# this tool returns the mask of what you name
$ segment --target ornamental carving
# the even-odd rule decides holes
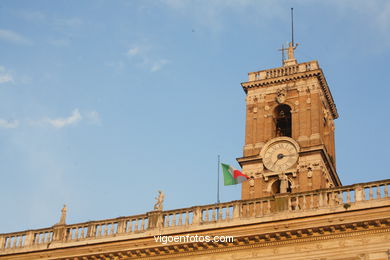
[[[277,103],[279,103],[280,104],[285,102],[287,94],[287,90],[284,88],[282,89],[278,89],[276,93],[276,99]]]

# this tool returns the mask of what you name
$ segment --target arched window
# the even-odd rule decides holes
[[[274,111],[275,125],[276,129],[275,130],[276,136],[284,136],[291,137],[292,135],[292,131],[291,112],[291,107],[285,104],[281,104],[276,107]]]

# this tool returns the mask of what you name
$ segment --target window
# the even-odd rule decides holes
[[[281,104],[276,107],[274,112],[275,124],[276,130],[275,128],[276,136],[286,136],[291,137],[292,135],[292,131],[291,112],[291,107],[285,104]]]

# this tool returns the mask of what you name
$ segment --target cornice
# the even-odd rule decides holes
[[[277,84],[281,84],[289,82],[312,77],[316,77],[319,81],[322,92],[323,91],[330,108],[333,118],[336,119],[339,117],[334,101],[325,77],[324,76],[322,69],[319,69],[303,72],[296,73],[291,75],[287,75],[273,78],[257,80],[253,81],[245,82],[241,83],[242,86],[245,93],[248,93],[248,90],[252,88],[259,88]]]

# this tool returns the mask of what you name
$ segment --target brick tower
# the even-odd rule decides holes
[[[247,82],[241,84],[246,94],[246,122],[245,143],[243,151],[243,157],[237,159],[243,170],[252,179],[242,184],[242,199],[249,199],[269,196],[279,193],[299,192],[341,186],[336,170],[334,136],[334,120],[339,117],[329,88],[323,73],[316,60],[298,64],[294,56],[294,49],[297,47],[290,43],[287,49],[288,59],[284,60],[282,67],[249,73],[249,78]]]

